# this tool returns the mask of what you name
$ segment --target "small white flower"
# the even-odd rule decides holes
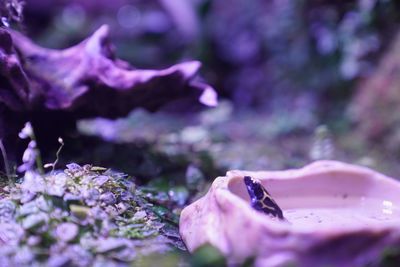
[[[25,139],[29,138],[33,136],[33,130],[32,126],[30,122],[27,122],[22,130],[20,131],[19,136],[21,139]]]
[[[24,172],[33,169],[38,153],[36,147],[36,142],[32,140],[33,141],[30,141],[26,150],[24,151],[22,159],[23,163],[23,164],[18,167],[17,170],[20,172]]]
[[[46,165],[45,163],[43,167],[45,168],[45,169],[53,167],[55,165],[52,163],[46,163]]]

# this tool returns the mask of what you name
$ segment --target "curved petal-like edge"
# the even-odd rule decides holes
[[[163,70],[139,70],[122,61],[115,58],[112,47],[109,41],[109,26],[103,25],[87,39],[72,47],[62,50],[43,48],[33,43],[25,36],[17,32],[11,32],[14,45],[23,60],[23,68],[32,82],[32,86],[39,92],[31,102],[32,109],[66,110],[74,113],[78,117],[89,117],[93,116],[116,117],[125,115],[138,106],[152,111],[173,100],[190,97],[198,99],[200,103],[210,106],[216,106],[216,94],[211,87],[194,81],[201,65],[199,61],[191,61],[177,64]]]

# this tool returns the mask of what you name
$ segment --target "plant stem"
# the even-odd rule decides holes
[[[7,156],[6,150],[4,145],[2,139],[0,139],[0,148],[2,155],[4,163],[4,167],[6,172],[6,175],[8,179],[10,186],[13,185],[12,177],[11,174],[9,166],[9,162]]]
[[[37,169],[40,174],[44,174],[45,172],[44,173],[43,163],[40,151],[36,146],[35,150],[36,148],[37,155],[35,161],[36,161]],[[36,136],[34,132],[34,129],[32,128],[31,140],[35,141],[37,145],[37,141]]]
[[[56,165],[57,164],[59,160],[59,156],[62,149],[64,145],[64,143],[62,139],[60,137],[59,140],[60,146],[56,153],[56,159],[53,164],[52,167],[52,173],[54,172]],[[60,141],[61,139],[61,143]]]

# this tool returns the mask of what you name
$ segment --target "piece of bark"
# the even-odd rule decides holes
[[[183,104],[189,100],[192,106],[200,103],[207,106],[215,106],[217,102],[215,92],[209,85],[198,82],[194,80],[201,65],[198,61],[185,62],[160,70],[137,70],[126,62],[115,58],[108,36],[109,30],[108,26],[102,26],[94,34],[75,46],[63,50],[47,49],[34,44],[30,39],[18,32],[0,28],[0,123],[9,125],[0,130],[0,139],[18,138],[16,129],[21,127],[24,121],[32,121],[39,135],[46,135],[45,140],[54,139],[72,126],[78,118],[99,117],[114,118],[127,115],[133,109],[139,107],[154,111],[167,104],[176,103]],[[9,145],[10,154],[16,148]],[[14,122],[14,117],[19,119]]]
[[[52,110],[67,110],[73,112],[78,117],[98,116],[111,117],[116,117],[125,115],[136,107],[143,107],[150,110],[155,110],[164,104],[172,100],[187,96],[197,97],[207,105],[215,105],[215,97],[207,102],[203,94],[212,94],[212,89],[208,85],[192,82],[200,67],[200,63],[196,61],[182,63],[163,70],[139,70],[132,67],[127,63],[115,58],[107,37],[109,30],[107,26],[101,26],[93,35],[77,45],[64,50],[55,50],[43,48],[35,45],[29,39],[17,32],[12,33],[14,44],[24,61],[24,68],[34,88],[30,101],[35,108],[42,108]]]

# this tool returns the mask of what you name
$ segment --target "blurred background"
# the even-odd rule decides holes
[[[63,169],[67,164],[66,173],[74,177],[71,184],[86,201],[100,198],[98,189],[88,192],[86,182],[104,179],[102,185],[110,180],[120,203],[135,209],[135,215],[124,213],[124,224],[118,223],[118,233],[110,230],[115,202],[103,200],[102,207],[110,208],[109,219],[91,229],[85,225],[71,244],[73,258],[82,264],[81,249],[75,245],[101,229],[101,236],[115,235],[133,243],[144,250],[119,249],[119,245],[102,240],[108,249],[100,253],[114,251],[118,257],[108,253],[109,261],[135,261],[152,251],[162,253],[156,257],[145,257],[138,266],[179,266],[207,266],[223,266],[225,260],[218,250],[205,246],[189,257],[178,231],[179,215],[183,208],[203,195],[215,178],[232,169],[273,170],[301,167],[315,160],[333,159],[370,167],[400,179],[400,1],[387,0],[99,0],[0,0],[0,64],[0,85],[0,139],[9,129],[12,142],[16,143],[14,157],[38,165],[54,162],[50,167]],[[77,116],[73,107],[57,103],[63,107],[37,109],[43,99],[20,104],[19,100],[33,96],[24,92],[38,90],[37,96],[50,95],[49,99],[63,100],[83,84],[98,92],[115,87],[111,85],[97,85],[99,74],[118,76],[127,65],[116,59],[121,59],[138,69],[162,69],[181,62],[199,60],[202,65],[199,81],[212,86],[219,95],[219,106],[199,109],[195,99],[177,111],[172,109],[184,102],[171,102],[157,110],[134,109],[126,116],[115,119],[95,118],[79,120],[75,128],[76,118],[87,118],[87,115]],[[169,89],[191,87],[180,79],[170,81],[149,83],[130,97],[108,98],[108,94],[87,94],[78,107],[100,114],[114,118],[121,114],[117,110],[130,105],[146,107],[146,101],[165,103]],[[77,44],[105,24],[109,25],[111,49],[106,45],[96,52],[92,43],[66,59],[50,61],[52,53],[30,54],[26,39],[17,46],[18,34],[13,32],[14,50],[8,37],[11,28],[16,29],[41,46],[61,50]],[[32,242],[19,247],[9,245],[1,254],[16,255],[29,263],[37,256],[36,260],[46,260],[44,251],[50,247],[50,254],[59,255],[68,241],[61,246],[46,237],[41,244]],[[99,63],[94,72],[84,76],[88,62],[78,65],[87,54],[98,54],[121,68],[114,72]],[[27,127],[31,141],[24,153],[28,140],[18,140],[17,133],[26,120],[31,120],[35,134]],[[11,181],[0,180],[0,198],[9,195],[14,196],[12,176],[5,172]],[[16,214],[14,202],[9,205],[3,201],[0,205],[0,217]],[[32,198],[17,205],[43,209],[31,193],[29,183],[25,190]],[[398,266],[397,249],[382,255]],[[16,184],[27,181],[40,187],[26,172],[23,179],[16,178]],[[7,232],[18,232],[2,227],[0,237],[8,237]],[[81,67],[74,72],[65,66]],[[66,265],[61,256],[57,266]],[[1,139],[0,150],[7,156]],[[109,40],[97,38],[102,45]],[[150,222],[159,228],[147,228]],[[173,253],[161,244],[173,247]],[[46,178],[47,184],[59,185]],[[63,216],[69,219],[69,209]],[[121,101],[130,102],[122,106]]]
[[[194,59],[203,62],[202,77],[217,90],[220,100],[219,107],[194,114],[177,116],[161,112],[150,114],[142,110],[133,111],[128,117],[113,121],[102,119],[80,121],[79,126],[80,132],[114,143],[112,147],[102,144],[86,155],[78,148],[72,154],[75,160],[90,161],[97,164],[112,165],[141,177],[151,177],[166,173],[158,157],[178,162],[183,158],[195,167],[208,166],[204,172],[210,176],[231,168],[264,169],[276,169],[301,166],[315,159],[337,159],[370,166],[395,176],[399,174],[398,160],[400,144],[400,37],[398,33],[400,18],[400,2],[392,0],[360,0],[356,1],[316,0],[269,1],[261,0],[145,0],[26,0],[24,7],[24,22],[21,30],[40,45],[60,49],[76,44],[104,24],[111,26],[111,37],[117,56],[140,68],[162,68],[178,62]],[[125,149],[127,144],[141,150]],[[188,171],[186,162],[181,169]]]

